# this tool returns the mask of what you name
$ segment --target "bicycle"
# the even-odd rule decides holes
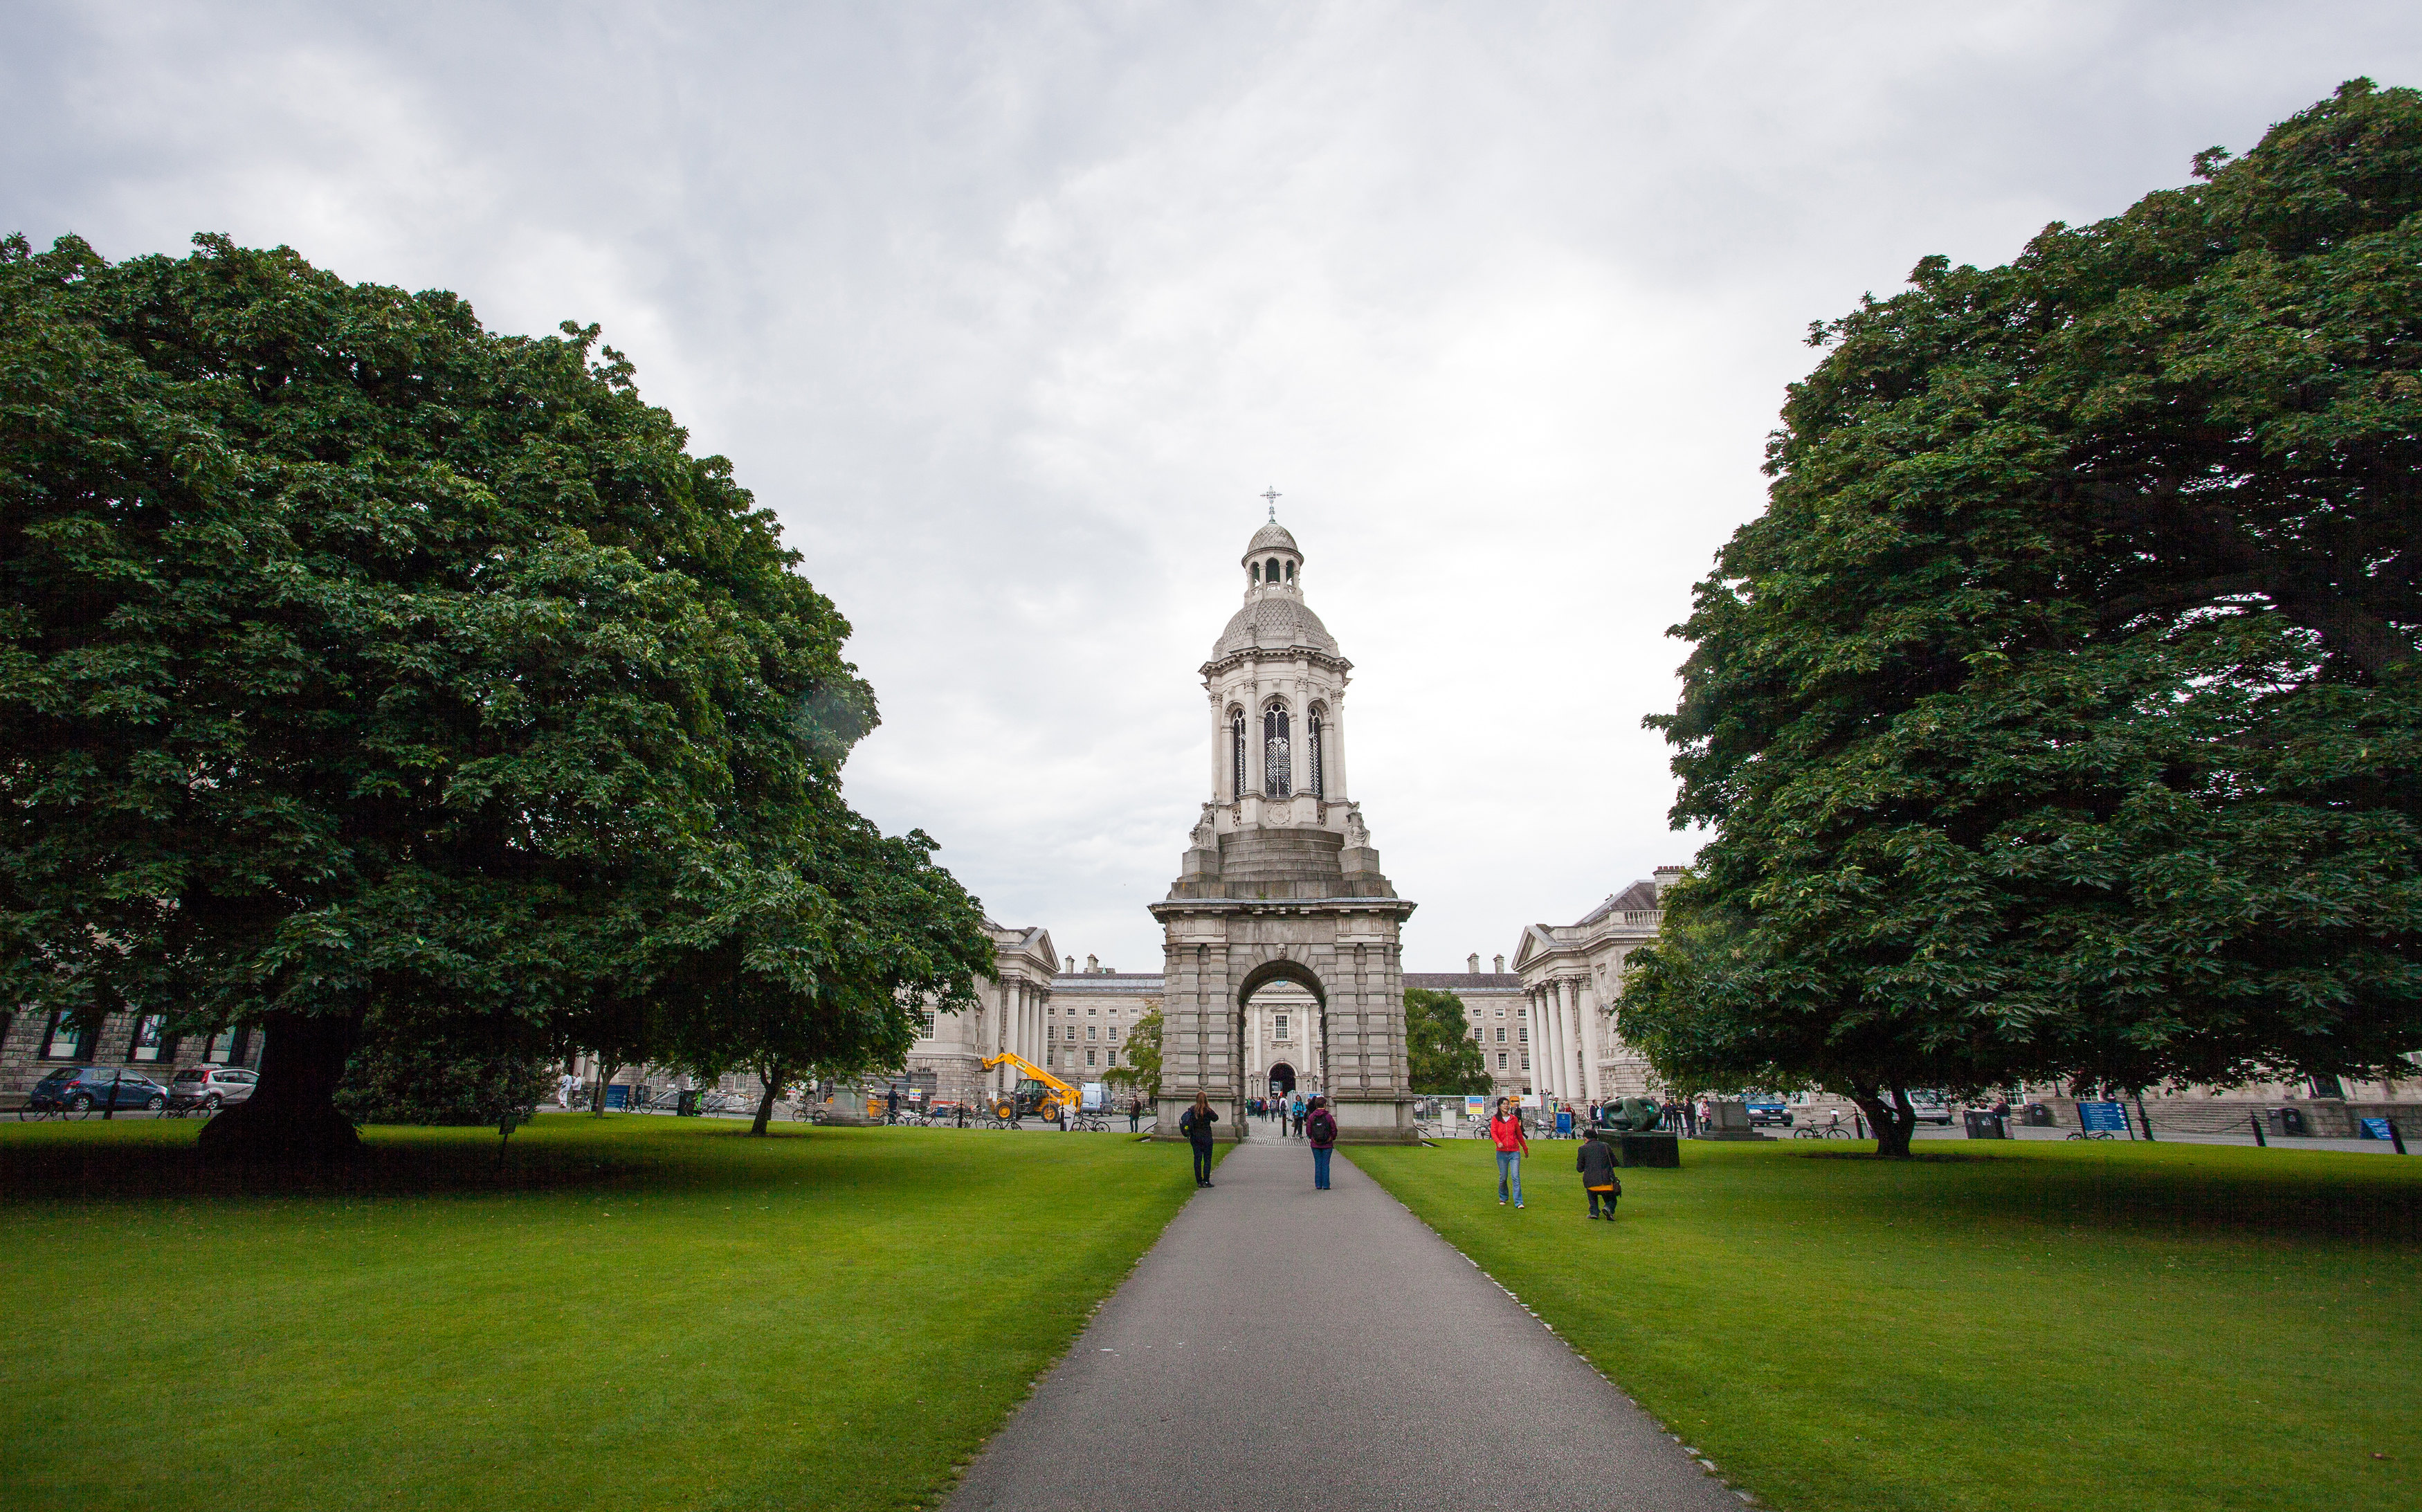
[[[2115,1139],[2117,1135],[2108,1130],[2077,1130],[2065,1135],[2065,1141],[2102,1140],[2107,1141]]]
[[[1832,1139],[1851,1140],[1854,1136],[1852,1130],[1842,1125],[1836,1115],[1830,1124],[1823,1126],[1811,1125],[1795,1128],[1792,1137],[1797,1140],[1812,1140]]]
[[[65,1120],[68,1115],[64,1107],[58,1104],[38,1105],[30,1101],[17,1109],[17,1115],[21,1121]]]

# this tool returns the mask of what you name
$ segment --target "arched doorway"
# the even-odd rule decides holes
[[[1270,1095],[1282,1097],[1289,1095],[1294,1092],[1297,1084],[1297,1076],[1291,1064],[1285,1062],[1278,1062],[1271,1066],[1268,1073]]]

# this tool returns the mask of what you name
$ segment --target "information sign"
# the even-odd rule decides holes
[[[2131,1133],[2125,1106],[2118,1102],[2082,1102],[2077,1105],[2082,1128],[2087,1132]]]
[[[2362,1138],[2385,1142],[2392,1138],[2388,1119],[2383,1117],[2377,1118],[2367,1117],[2359,1120],[2362,1129]]]

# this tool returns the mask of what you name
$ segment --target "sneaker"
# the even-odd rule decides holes
[[[1507,1205],[1507,1199],[1501,1196],[1498,1200],[1500,1205]]]
[[[1519,1202],[1516,1202],[1513,1205],[1518,1209],[1522,1208],[1525,1205]]]

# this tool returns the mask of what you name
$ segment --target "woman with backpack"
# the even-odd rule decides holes
[[[1313,1096],[1305,1122],[1305,1132],[1312,1147],[1316,1190],[1330,1189],[1329,1171],[1330,1161],[1337,1134],[1337,1124],[1323,1097]]]

